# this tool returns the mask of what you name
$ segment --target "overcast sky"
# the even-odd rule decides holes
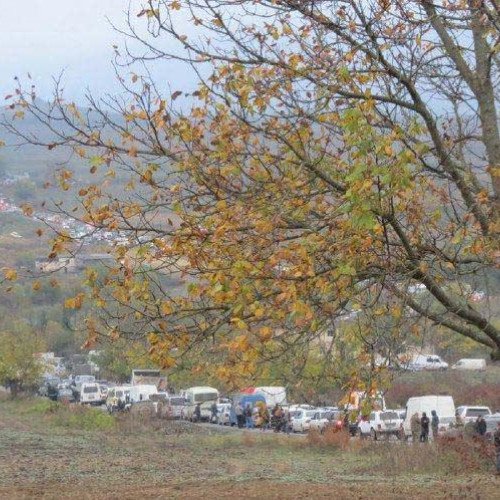
[[[0,91],[2,96],[12,91],[14,87],[13,76],[24,77],[29,71],[34,79],[39,97],[49,98],[51,88],[51,77],[65,71],[64,81],[67,97],[80,101],[87,86],[95,93],[99,94],[117,91],[113,71],[110,63],[113,57],[113,44],[122,45],[124,39],[111,28],[106,18],[110,18],[116,24],[122,24],[130,0],[1,0],[0,21]],[[169,80],[173,87],[185,86],[191,79],[186,69],[178,64],[171,63],[169,67],[165,66],[153,68],[162,79]],[[132,0],[133,11],[139,11],[140,0]]]

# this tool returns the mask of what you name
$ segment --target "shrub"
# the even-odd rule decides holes
[[[58,411],[57,416],[56,424],[65,427],[75,428],[87,430],[108,430],[115,426],[115,418],[104,411],[77,405],[72,405]]]
[[[323,433],[320,433],[314,430],[309,432],[306,439],[307,444],[318,447],[327,448],[345,451],[350,449],[351,441],[349,433],[344,430],[338,430],[334,428],[327,427]]]
[[[61,409],[61,404],[55,401],[47,399],[40,399],[33,404],[26,408],[25,413],[43,415],[56,413],[57,411]]]

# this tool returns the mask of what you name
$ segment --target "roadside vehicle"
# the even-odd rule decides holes
[[[264,386],[262,387],[250,387],[241,391],[242,394],[257,395],[263,396],[266,404],[268,408],[272,408],[277,404],[281,406],[287,406],[287,398],[286,391],[285,387],[275,386]]]
[[[464,358],[459,360],[451,366],[451,369],[458,370],[465,370],[482,371],[486,371],[486,359],[480,359]]]
[[[169,408],[169,412],[170,418],[179,419],[183,417],[184,409],[186,401],[182,396],[175,395],[171,395],[168,399],[167,403]]]
[[[160,391],[162,392],[158,392],[150,394],[148,400],[152,405],[154,414],[160,418],[170,418],[170,408],[168,404],[168,400],[169,396],[167,392]]]
[[[439,430],[444,431],[448,430],[448,428],[456,423],[455,406],[452,396],[448,396],[426,395],[428,396],[414,397],[409,398],[406,407],[406,413],[402,427],[406,437],[411,437],[411,417],[417,412],[421,418],[423,412],[425,412],[430,419],[432,410],[435,410],[440,420]]]
[[[101,396],[99,384],[92,382],[87,383],[81,383],[81,389],[79,393],[79,402],[82,404],[91,404],[96,405],[101,404]]]
[[[56,400],[58,392],[58,387],[61,381],[59,377],[46,377],[43,382],[39,388],[38,392],[40,396],[48,397],[52,400]]]
[[[195,408],[200,403],[201,420],[209,421],[211,416],[211,406],[214,402],[218,404],[219,396],[219,391],[214,388],[206,386],[198,386],[192,387],[184,391],[183,395],[186,401],[184,419],[193,420]]]
[[[257,394],[251,394],[241,393],[233,396],[233,403],[230,408],[230,425],[233,426],[237,425],[237,420],[235,411],[238,404],[240,404],[244,410],[249,404],[252,408],[252,412],[256,408],[258,404],[267,404],[265,399],[263,395]],[[271,414],[271,410],[272,412],[272,407],[266,406]]]
[[[156,385],[146,384],[142,384],[140,385],[130,386],[130,403],[135,404],[133,403],[138,403],[144,401],[148,401],[151,395],[159,393]]]
[[[446,370],[450,366],[437,355],[429,355],[421,354],[413,357],[407,365],[407,369],[410,371],[420,371],[427,370],[431,371],[438,370]]]
[[[340,412],[335,412],[327,410],[327,411],[321,410],[323,411],[316,411],[310,422],[309,431],[316,431],[322,433],[330,425],[335,421],[336,414]]]
[[[469,422],[473,422],[476,421],[477,417],[480,416],[486,417],[487,415],[491,415],[492,413],[489,407],[483,406],[459,406],[456,410],[456,414],[461,420],[465,424]]]
[[[307,404],[293,404],[288,406],[288,410],[292,412],[294,411],[305,410],[311,410],[315,409],[315,407],[311,405]]]
[[[487,428],[486,435],[488,438],[492,438],[494,433],[497,429],[498,422],[500,422],[500,413],[493,413],[495,414],[487,415],[484,417],[486,424]]]
[[[58,388],[57,395],[57,401],[69,403],[69,402],[73,402],[75,400],[73,392],[68,386],[63,386]]]
[[[107,398],[108,389],[107,385],[105,385],[100,382],[99,383],[100,393],[100,397],[101,403],[105,403]]]
[[[81,390],[82,384],[87,383],[94,383],[95,381],[95,376],[91,375],[76,375],[74,379],[74,385],[73,383],[76,392],[80,394]]]
[[[293,432],[307,432],[310,428],[310,424],[312,419],[316,413],[316,410],[299,410],[294,412],[290,414],[291,420],[291,427]]]
[[[131,377],[131,386],[142,385],[155,385],[159,391],[165,391],[167,387],[167,379],[165,375],[161,371],[157,369],[133,369]]]
[[[108,390],[106,401],[106,406],[109,412],[111,413],[118,410],[123,410],[130,406],[130,387],[126,386],[116,386]]]
[[[375,440],[382,436],[386,436],[387,437],[393,435],[399,438],[401,437],[401,426],[403,421],[399,414],[394,410],[387,410],[383,411],[378,411],[372,412],[367,419],[361,419],[358,425],[359,432],[361,437],[371,436]]]
[[[231,423],[231,404],[229,403],[220,403],[217,405],[218,415],[217,413],[218,420],[218,424],[221,425],[230,425]]]

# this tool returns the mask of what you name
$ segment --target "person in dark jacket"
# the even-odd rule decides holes
[[[196,422],[200,422],[201,420],[201,406],[199,402],[195,407],[193,417],[194,415],[194,421]]]
[[[482,437],[486,435],[487,427],[486,422],[482,415],[479,415],[476,421],[475,430],[478,435]]]
[[[218,424],[218,410],[216,402],[214,402],[211,406],[211,421],[214,423]]]
[[[438,437],[439,423],[439,418],[435,410],[431,410],[431,420],[432,436],[434,440]]]
[[[429,432],[430,420],[426,414],[426,412],[422,412],[421,422],[420,420],[421,427],[420,442],[427,442],[429,437]]]

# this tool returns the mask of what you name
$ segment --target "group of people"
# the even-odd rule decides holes
[[[270,412],[265,402],[257,402],[255,409],[249,403],[244,407],[238,402],[234,408],[238,428],[250,428],[258,427],[264,430],[271,428],[276,432],[290,432],[291,426],[291,420],[290,413],[277,404],[276,404]]]
[[[438,436],[439,430],[439,418],[436,411],[432,409],[430,419],[426,412],[423,412],[421,417],[418,413],[413,414],[410,421],[412,437],[413,441],[428,442],[430,435],[430,430],[432,430],[432,437],[434,440]]]

